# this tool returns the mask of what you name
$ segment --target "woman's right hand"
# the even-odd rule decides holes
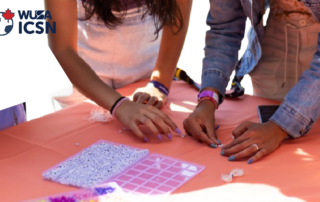
[[[203,100],[198,106],[194,111],[194,112],[190,114],[188,118],[184,120],[183,124],[185,129],[186,133],[203,142],[209,145],[210,147],[215,148],[221,143],[217,138],[217,136],[215,130],[215,108],[216,110],[215,104],[211,101],[207,100]]]
[[[148,139],[145,134],[143,134],[138,125],[144,125],[150,129],[154,135],[156,135],[161,141],[164,134],[168,139],[172,140],[172,135],[170,129],[179,133],[180,132],[175,123],[171,120],[169,116],[153,106],[149,105],[145,105],[127,100],[122,103],[115,112],[115,115],[120,122],[131,129],[136,136],[137,136],[148,143]]]

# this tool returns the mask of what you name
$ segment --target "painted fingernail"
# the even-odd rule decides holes
[[[158,134],[158,139],[161,140],[162,140],[162,135],[160,134]]]
[[[230,161],[233,161],[237,158],[235,156],[231,156],[227,159]]]
[[[212,148],[216,148],[217,147],[216,144],[211,143],[209,146]]]
[[[224,155],[224,151],[221,151],[220,155],[221,154],[223,157]]]
[[[176,132],[181,135],[183,133],[178,129],[180,128],[176,128]]]
[[[220,126],[218,124],[215,128],[215,130],[218,130]]]
[[[250,164],[253,162],[253,159],[249,159],[247,163]]]
[[[172,138],[172,136],[170,132],[168,135],[169,140],[173,139]]]
[[[149,142],[148,138],[146,137],[145,136],[143,140],[146,142]]]
[[[220,146],[221,142],[220,139],[219,141],[218,139],[217,142]]]

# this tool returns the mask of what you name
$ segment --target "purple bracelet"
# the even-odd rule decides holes
[[[149,82],[148,85],[151,84],[160,91],[167,96],[169,95],[169,91],[164,85],[157,81],[156,81],[153,80]]]
[[[123,98],[119,101],[118,101],[111,112],[112,116],[115,118],[116,118],[116,114],[115,116],[116,112],[116,111],[121,104],[125,101],[129,100],[130,102],[130,99],[126,97]]]

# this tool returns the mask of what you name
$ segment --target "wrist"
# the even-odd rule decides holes
[[[208,87],[203,89],[199,92],[207,91],[211,91],[215,93],[219,96],[220,96],[220,94],[218,90],[214,88],[210,87]]]
[[[269,120],[267,123],[275,130],[277,135],[279,135],[279,136],[282,140],[286,138],[288,135],[288,133],[274,122]]]
[[[169,95],[169,90],[165,85],[158,81],[154,80],[150,80],[148,84],[147,85],[147,86],[151,86],[158,89],[160,92],[167,96]]]
[[[203,89],[198,95],[198,105],[202,102],[207,101],[211,101],[215,106],[215,108],[218,108],[219,100],[219,94],[217,94],[215,90],[211,89],[207,90],[208,89]]]
[[[124,99],[117,107],[114,111],[113,115],[112,113],[113,118],[120,120],[124,117],[120,116],[124,114],[127,115],[128,110],[126,106],[128,103],[129,105],[131,101],[129,100],[131,99]],[[129,108],[130,110],[130,107]]]
[[[209,112],[213,112],[213,114],[216,110],[217,109],[215,103],[211,102],[213,101],[208,100],[204,100],[198,104],[196,108],[196,110],[198,109],[202,111],[203,110],[205,110]]]
[[[168,71],[163,71],[165,72],[167,73],[162,73],[164,72],[159,70],[154,70],[150,78],[150,81],[156,81],[160,83],[166,87],[168,89],[170,89],[172,81],[173,81],[173,72],[171,77],[171,73]]]
[[[116,113],[118,108],[122,105],[124,101],[129,101],[129,98],[125,97],[119,97],[121,98],[117,99],[111,108],[110,112],[113,117],[116,118]]]

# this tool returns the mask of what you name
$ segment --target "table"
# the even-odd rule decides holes
[[[151,153],[158,153],[204,165],[206,169],[170,195],[170,201],[263,201],[320,201],[320,139],[317,135],[320,131],[320,125],[318,121],[309,133],[304,137],[294,140],[286,140],[278,150],[258,162],[248,165],[246,161],[228,162],[226,157],[220,156],[220,149],[210,148],[188,136],[184,137],[174,136],[172,141],[166,140],[160,141],[155,137],[149,136],[150,142],[146,143],[142,142],[128,131],[119,133],[123,126],[116,120],[106,123],[93,123],[83,119],[93,108],[92,104],[84,102],[80,104],[5,130],[0,132],[0,202],[16,202],[74,190],[77,188],[62,185],[42,179],[42,172],[65,159],[99,140],[107,140],[137,147],[149,149]],[[258,122],[257,105],[278,104],[278,102],[246,95],[241,98],[225,100],[217,112],[216,121],[220,126],[218,133],[219,139],[225,144],[232,140],[231,135],[232,130],[241,123],[246,120]],[[187,84],[180,82],[174,82],[171,91],[168,102],[164,109],[182,130],[182,122],[195,107],[197,91]],[[235,179],[229,184],[220,179],[220,174],[229,172],[235,168],[241,168],[246,170],[246,175]],[[146,81],[141,81],[119,90],[123,95],[129,95],[138,87],[145,85]],[[79,142],[79,146],[74,145]]]

